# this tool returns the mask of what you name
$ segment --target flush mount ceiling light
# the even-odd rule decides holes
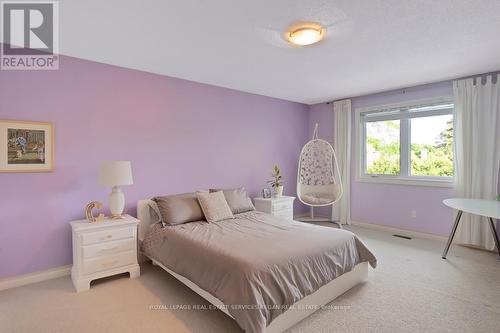
[[[326,33],[326,29],[320,25],[315,23],[300,24],[302,25],[290,28],[286,34],[286,39],[291,43],[295,45],[301,46],[305,46],[314,44],[322,40]]]

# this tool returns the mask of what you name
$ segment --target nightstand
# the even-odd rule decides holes
[[[272,215],[281,217],[293,220],[293,203],[296,197],[284,196],[280,196],[282,197],[262,198],[263,197],[254,198],[254,202],[256,210],[267,213]]]
[[[126,272],[130,272],[130,277],[133,278],[140,276],[140,268],[138,264],[137,253],[137,231],[139,220],[126,214],[123,219],[117,219],[115,220],[107,219],[101,222],[90,223],[86,220],[74,221],[70,222],[72,228],[73,256],[73,265],[71,273],[73,283],[77,292],[89,290],[91,281],[97,279]]]

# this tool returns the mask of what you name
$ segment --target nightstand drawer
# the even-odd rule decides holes
[[[293,219],[293,210],[291,209],[284,209],[286,210],[281,210],[273,213],[274,216],[281,217],[289,219]]]
[[[134,238],[130,238],[128,239],[108,242],[100,243],[92,245],[82,246],[83,256],[84,260],[85,259],[104,256],[135,250],[136,242]]]
[[[135,235],[135,228],[120,228],[118,229],[112,229],[104,231],[84,233],[81,233],[82,245],[86,245],[104,242],[113,240],[129,238],[133,238]]]
[[[293,202],[292,202],[288,200],[287,201],[275,202],[273,202],[272,207],[272,211],[276,212],[277,211],[288,210],[292,209]]]
[[[103,271],[119,267],[128,265],[135,264],[137,259],[135,251],[128,251],[128,252],[112,255],[90,259],[83,260],[83,274],[91,274],[96,272]]]

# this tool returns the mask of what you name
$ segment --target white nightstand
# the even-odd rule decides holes
[[[293,203],[296,197],[285,196],[280,197],[264,198],[261,197],[254,198],[254,203],[257,210],[263,212],[276,216],[282,217],[293,220]]]
[[[130,272],[130,277],[133,278],[140,276],[140,268],[138,264],[137,253],[137,229],[139,220],[129,215],[125,215],[124,219],[114,220],[107,219],[101,222],[90,223],[86,220],[72,221],[70,223],[72,227],[73,249],[73,265],[71,273],[73,283],[77,292],[88,290],[92,280],[126,272]]]

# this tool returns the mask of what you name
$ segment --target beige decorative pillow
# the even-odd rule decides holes
[[[207,221],[211,223],[234,218],[233,214],[226,200],[222,191],[221,191],[211,193],[207,192],[196,192],[197,197],[204,214]]]
[[[244,187],[239,188],[231,189],[211,189],[208,191],[213,192],[222,191],[224,195],[227,202],[231,209],[233,214],[236,214],[256,210],[251,200],[248,196],[246,191]]]

